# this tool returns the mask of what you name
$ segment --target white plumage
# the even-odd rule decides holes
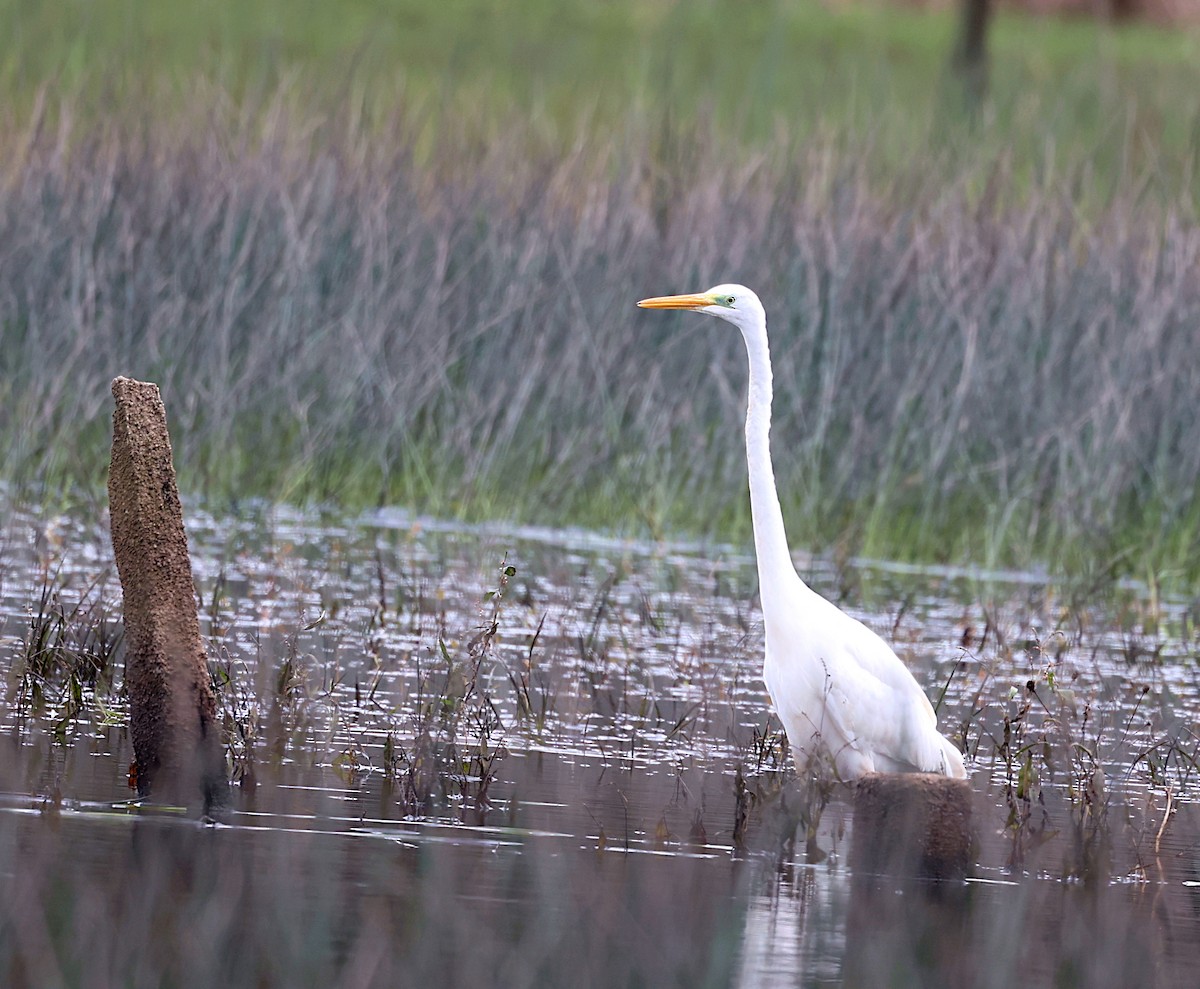
[[[769,441],[772,394],[772,375],[764,309],[756,294],[742,285],[722,284],[700,294],[650,298],[637,303],[644,308],[693,310],[731,321],[742,333],[749,359],[749,388],[746,424],[746,442],[752,515],[766,638],[764,680],[800,768],[811,771],[830,761],[841,780],[852,780],[868,772],[924,771],[962,778],[966,775],[960,751],[938,732],[935,711],[908,669],[879,636],[805,585],[791,562],[771,461]]]

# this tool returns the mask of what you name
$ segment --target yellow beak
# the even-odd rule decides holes
[[[655,309],[667,309],[698,310],[715,304],[709,296],[701,294],[687,294],[683,295],[650,298],[639,301],[637,305],[642,308]]]

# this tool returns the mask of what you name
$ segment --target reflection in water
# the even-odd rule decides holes
[[[845,925],[828,923],[831,918],[845,916],[849,877],[835,870],[801,867],[774,875],[760,884],[760,889],[748,898],[737,984],[742,987],[779,987],[800,985],[840,984],[846,937]]]
[[[200,594],[242,783],[221,823],[204,827],[164,809],[131,807],[126,775],[131,756],[117,674],[63,679],[77,658],[95,655],[84,631],[111,621],[118,601],[103,529],[63,519],[51,547],[38,538],[41,520],[11,512],[0,581],[7,689],[0,717],[0,986],[40,986],[809,986],[1192,985],[1200,958],[1200,824],[1189,726],[1200,712],[1186,604],[1158,603],[1152,628],[1134,589],[1116,596],[1110,613],[1065,604],[1033,579],[978,585],[967,576],[808,567],[814,585],[878,603],[864,618],[890,635],[968,745],[980,841],[971,882],[940,886],[853,874],[846,864],[855,833],[847,795],[835,792],[819,818],[802,814],[763,696],[752,559],[729,551],[641,546],[574,534],[469,532],[382,514],[352,523],[276,513],[239,520],[200,519],[191,532]],[[469,687],[460,672],[477,657],[476,707],[493,712],[487,725],[463,717],[448,729],[442,700]],[[421,801],[413,801],[405,761],[427,751],[440,759]],[[517,569],[499,599],[489,598],[501,560]],[[45,572],[53,590],[40,626],[36,602]],[[485,730],[492,777],[481,788],[480,741]],[[33,666],[29,647],[36,627],[45,647]],[[479,638],[495,616],[495,641]]]
[[[600,853],[548,838],[507,841],[377,828],[369,838],[357,826],[333,827],[207,828],[179,820],[64,814],[51,823],[43,815],[7,813],[0,825],[0,842],[8,853],[0,972],[6,986],[104,985],[255,986],[448,985],[727,985],[737,951],[739,871],[727,858],[719,868],[698,867],[695,859],[677,856]]]

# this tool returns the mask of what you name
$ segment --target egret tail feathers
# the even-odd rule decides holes
[[[966,779],[966,772],[962,755],[958,748],[935,729],[923,729],[914,741],[915,745],[907,751],[907,759],[913,771],[944,775],[951,778]]]
[[[939,734],[939,738],[941,745],[941,772],[947,777],[965,779],[967,774],[965,768],[961,752],[952,742]]]

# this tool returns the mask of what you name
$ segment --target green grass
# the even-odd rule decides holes
[[[821,132],[866,137],[872,142],[875,171],[905,172],[929,152],[1010,150],[1022,172],[1044,166],[1047,158],[1086,156],[1115,179],[1128,164],[1112,156],[1122,148],[1153,157],[1165,182],[1185,181],[1181,158],[1194,163],[1200,105],[1198,32],[1000,15],[993,31],[992,97],[984,128],[955,140],[938,125],[954,101],[946,67],[956,25],[954,13],[930,13],[869,4],[831,8],[815,2],[659,2],[554,3],[535,0],[465,0],[443,4],[379,0],[162,3],[96,0],[44,4],[2,0],[0,12],[0,81],[21,105],[43,90],[70,96],[77,111],[89,116],[176,112],[204,86],[238,104],[258,105],[283,85],[305,107],[340,113],[349,103],[378,121],[399,108],[418,108],[434,131],[465,117],[481,139],[492,139],[516,124],[557,143],[573,140],[580,126],[619,135],[630,118],[703,123],[729,142],[752,144],[784,131],[801,141]]]
[[[968,113],[947,70],[954,17],[867,5],[832,10],[815,3],[393,3],[0,3],[0,81],[10,95],[0,159],[0,443],[5,479],[50,501],[103,490],[110,376],[127,372],[163,383],[184,488],[222,501],[261,496],[359,505],[397,501],[445,516],[531,518],[658,534],[681,529],[744,540],[749,529],[739,432],[742,354],[729,337],[634,312],[634,298],[733,278],[751,283],[767,299],[780,386],[775,439],[790,527],[796,543],[903,557],[1199,574],[1195,416],[1196,218],[1200,202],[1200,83],[1196,32],[999,17],[994,29],[990,98]]]

